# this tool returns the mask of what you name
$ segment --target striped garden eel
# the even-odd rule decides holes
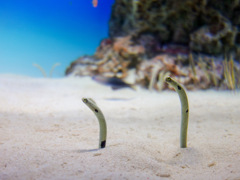
[[[96,103],[93,99],[89,98],[82,98],[82,101],[91,109],[98,119],[100,128],[100,132],[99,135],[100,133],[99,144],[99,148],[105,148],[106,144],[107,132],[107,127],[105,119],[103,114],[99,107],[98,107]]]
[[[180,139],[180,147],[182,148],[186,148],[187,146],[187,135],[188,125],[189,113],[189,109],[188,100],[186,92],[183,87],[182,85],[181,85],[170,77],[166,77],[165,80],[168,84],[172,85],[175,90],[178,94],[181,102],[181,122]]]

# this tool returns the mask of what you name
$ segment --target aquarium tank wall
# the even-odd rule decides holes
[[[83,55],[94,53],[100,41],[104,38],[108,37],[108,22],[110,18],[111,8],[114,0],[101,1],[94,6],[93,2],[90,0],[65,0],[61,1],[53,0],[37,0],[31,1],[25,0],[21,1],[15,0],[0,0],[0,7],[0,74],[16,74],[34,77],[41,77],[43,76],[42,72],[38,69],[39,65],[49,75],[50,71],[54,64],[58,63],[51,75],[54,77],[63,77],[66,68],[72,60],[73,61]]]

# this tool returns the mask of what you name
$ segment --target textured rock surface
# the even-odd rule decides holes
[[[99,74],[106,77],[117,77],[122,79],[127,78],[131,75],[134,75],[134,83],[150,89],[154,89],[161,90],[167,88],[164,83],[164,77],[169,75],[185,85],[186,89],[205,89],[215,87],[222,89],[231,89],[240,88],[240,67],[239,63],[240,57],[240,0],[181,0],[116,0],[113,6],[109,27],[110,38],[103,39],[94,55],[82,57],[73,62],[66,72],[67,75],[91,76]]]
[[[93,75],[100,74],[107,77],[111,77],[116,76],[114,77],[124,78],[128,75],[127,71],[132,68],[136,68],[139,63],[143,60],[143,56],[145,52],[145,48],[140,45],[134,45],[131,40],[131,36],[126,36],[126,37],[110,39],[104,39],[100,44],[94,56],[87,56],[81,57],[75,61],[68,67],[66,71],[66,75],[70,74],[75,75],[85,76],[87,75],[91,76]]]
[[[157,42],[161,44],[168,43],[174,43],[186,45],[193,51],[212,54],[220,54],[224,52],[235,51],[240,43],[240,34],[239,30],[240,22],[240,0],[222,0],[218,1],[214,0],[181,0],[183,1],[173,0],[116,0],[114,5],[110,22],[110,37],[123,36],[131,34],[138,40],[143,36],[150,35],[154,37]]]

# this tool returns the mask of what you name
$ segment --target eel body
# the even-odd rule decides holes
[[[189,107],[187,95],[185,90],[181,84],[180,84],[170,77],[166,77],[165,80],[165,81],[173,87],[178,94],[180,99],[181,105],[181,122],[180,139],[180,147],[182,148],[186,148],[187,146],[187,132],[188,128],[189,112]]]
[[[93,112],[96,116],[99,122],[100,130],[99,135],[100,133],[99,138],[99,148],[105,148],[106,144],[107,132],[107,127],[106,123],[105,118],[102,112],[93,99],[89,98],[82,98],[82,100]]]

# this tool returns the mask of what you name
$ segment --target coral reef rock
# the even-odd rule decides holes
[[[131,35],[136,37],[137,39],[141,39],[141,36],[152,35],[157,42],[162,44],[169,43],[183,44],[189,47],[192,51],[213,54],[219,54],[231,51],[235,51],[238,49],[237,44],[239,45],[240,33],[239,35],[240,21],[240,1],[232,0],[181,0],[183,1],[175,0],[116,0],[114,5],[109,25],[110,38],[111,37]]]
[[[115,77],[127,80],[131,76],[135,83],[145,88],[158,90],[160,91],[167,88],[164,78],[170,75],[181,83],[188,89],[205,89],[215,87],[221,89],[234,89],[240,87],[240,68],[239,64],[240,54],[240,1],[234,0],[161,0],[116,0],[113,6],[111,17],[109,23],[109,37],[101,41],[99,46],[93,56],[84,56],[79,58],[70,65],[66,71],[66,75],[83,76],[89,76],[100,75],[106,77]]]
[[[95,75],[100,74],[107,77],[111,77],[126,78],[128,69],[134,68],[142,61],[142,57],[145,52],[145,48],[140,45],[134,45],[129,36],[124,37],[111,39],[104,39],[100,44],[94,56],[87,56],[81,57],[75,61],[68,67],[66,71],[66,75],[73,74],[71,75],[87,76],[91,76]]]

